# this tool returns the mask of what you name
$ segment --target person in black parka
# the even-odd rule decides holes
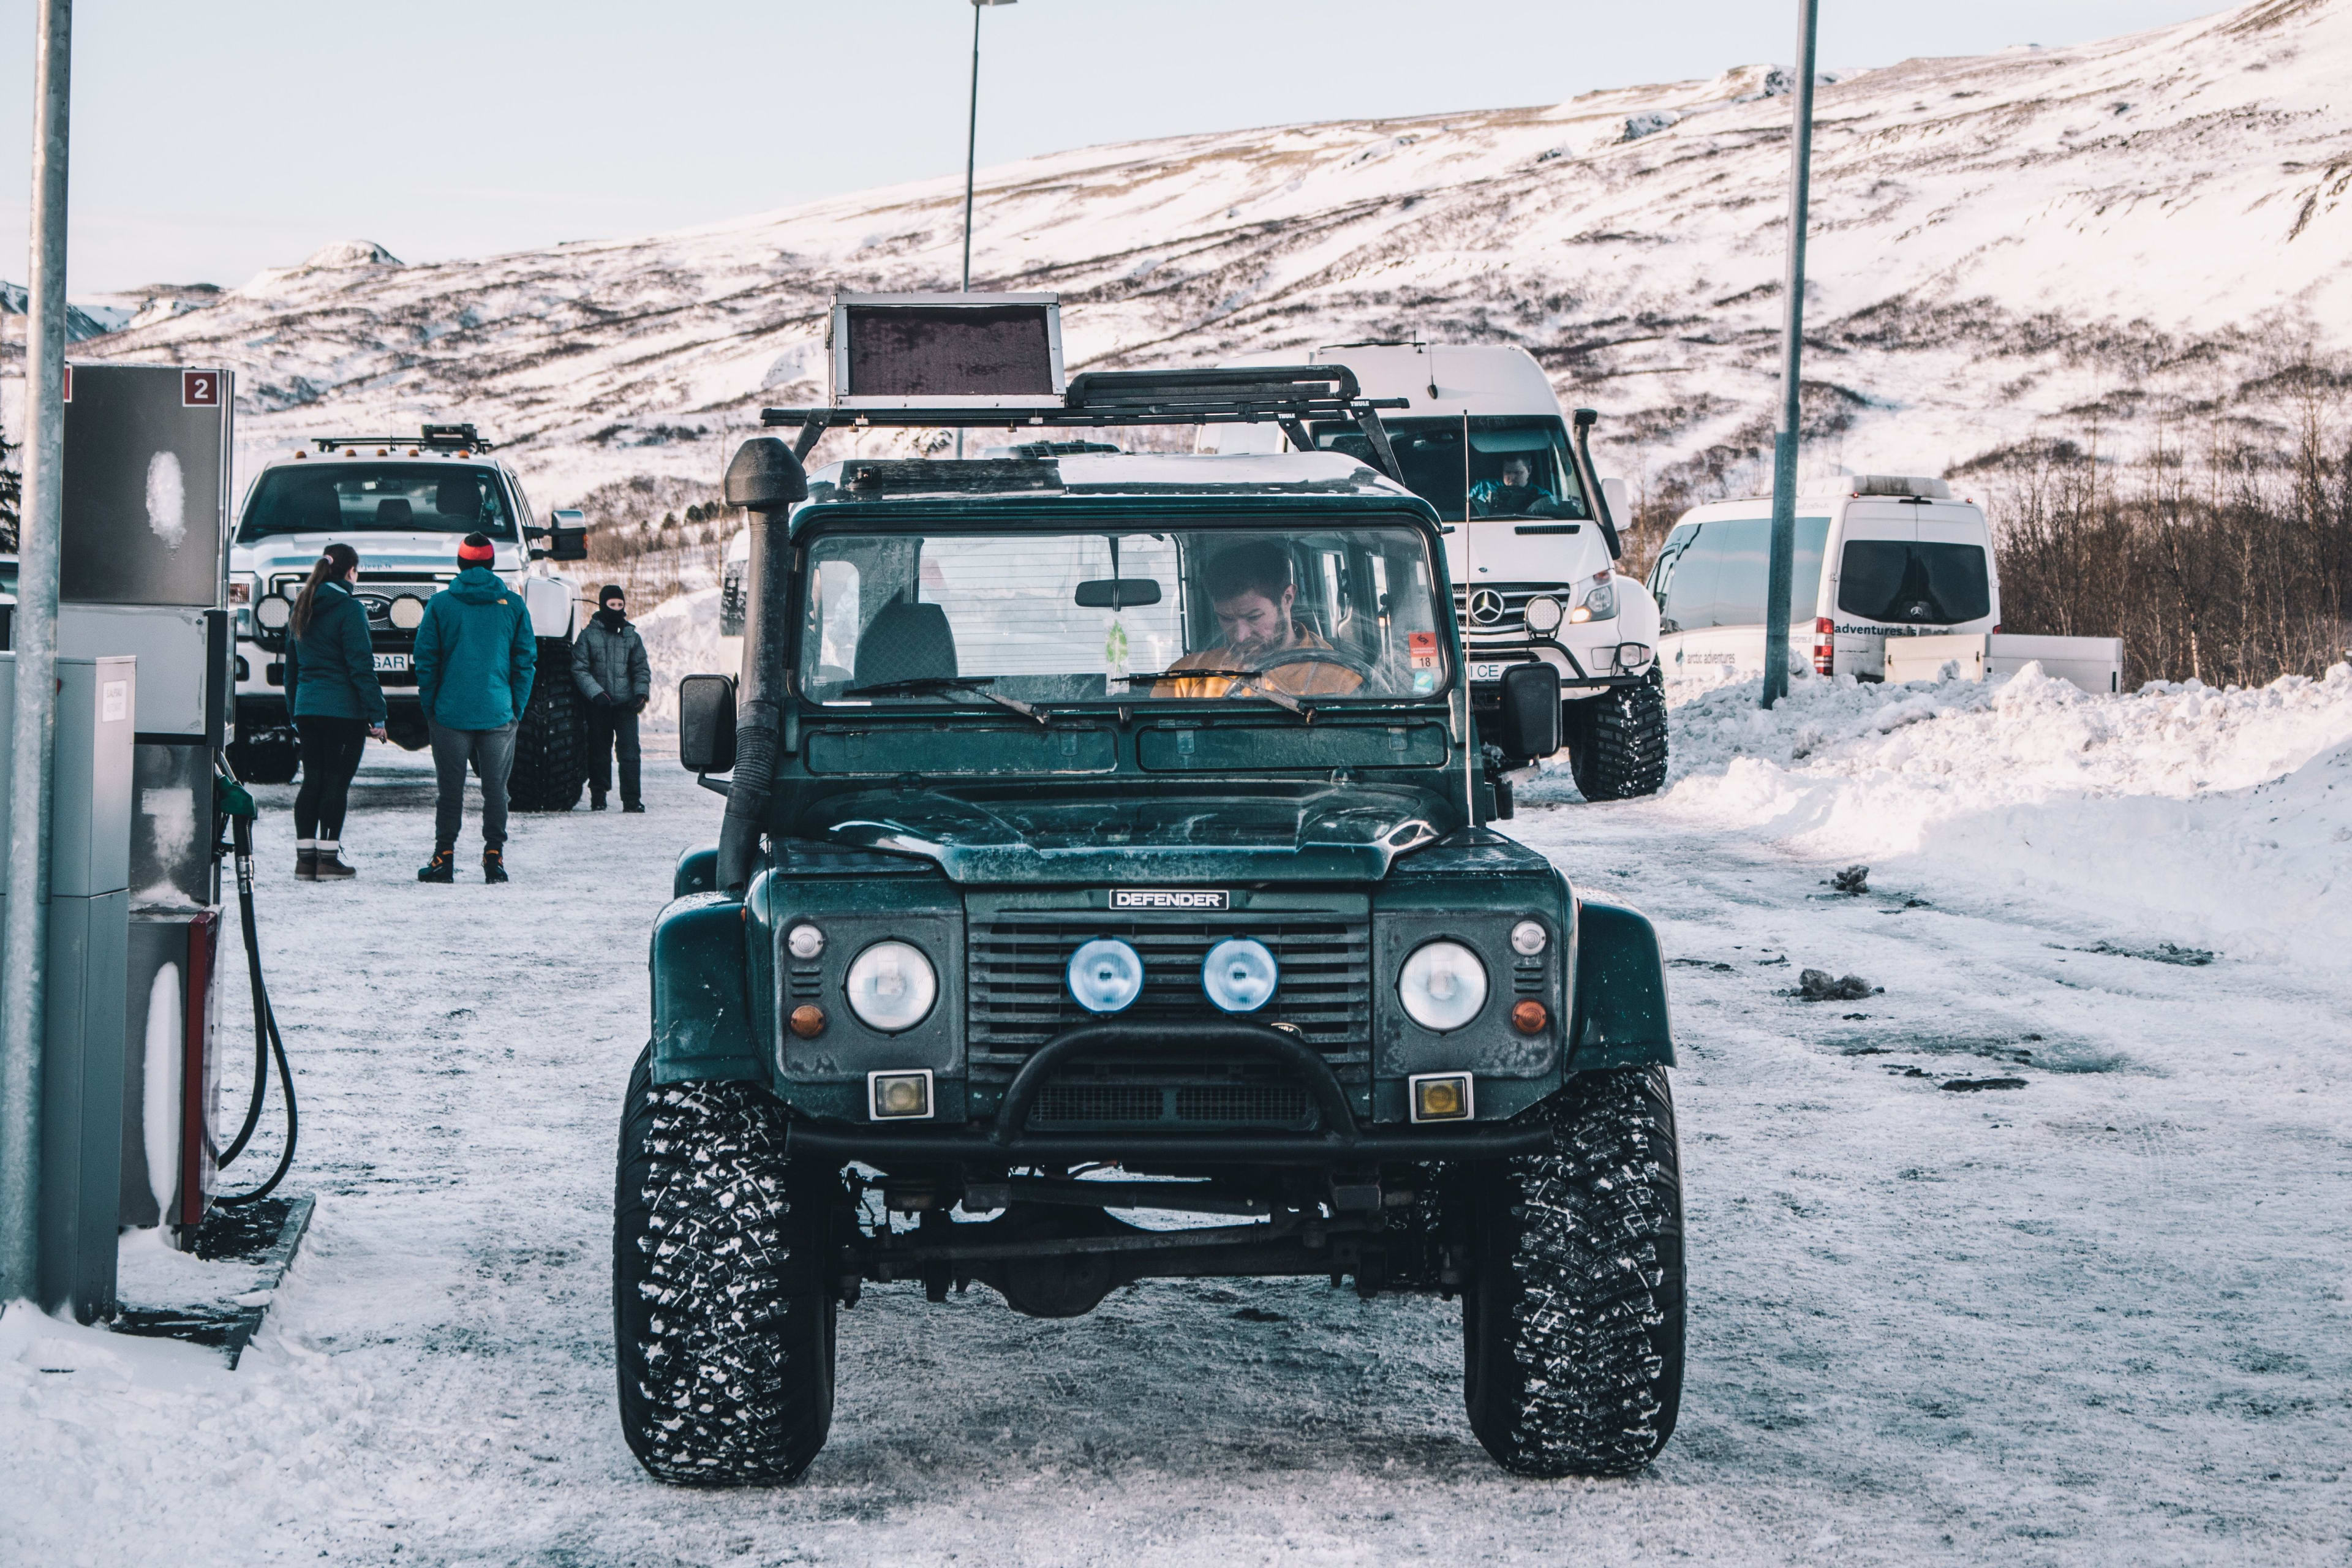
[[[367,614],[350,591],[358,575],[359,557],[351,546],[338,542],[330,544],[315,563],[292,608],[283,667],[287,703],[300,742],[301,780],[295,804],[298,879],[341,880],[356,874],[340,854],[340,835],[346,814],[349,786],[356,773],[368,738],[384,739],[387,705],[375,672]]]
[[[589,726],[591,810],[605,810],[614,753],[617,749],[623,812],[642,813],[640,745],[637,717],[648,704],[651,688],[649,659],[641,635],[625,616],[625,595],[619,585],[606,584],[598,591],[599,607],[573,644],[572,664],[574,683],[590,706]]]

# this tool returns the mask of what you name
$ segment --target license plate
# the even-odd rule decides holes
[[[411,669],[411,655],[404,653],[380,653],[373,654],[373,668],[377,673],[405,672]]]
[[[1505,670],[1522,660],[1482,661],[1471,662],[1468,667],[1471,680],[1475,683],[1489,683],[1499,682]]]

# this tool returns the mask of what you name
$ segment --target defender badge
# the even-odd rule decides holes
[[[1225,910],[1230,909],[1230,893],[1224,890],[1121,889],[1109,891],[1109,907],[1114,910]]]

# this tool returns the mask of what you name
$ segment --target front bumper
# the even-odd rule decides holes
[[[1553,1136],[1548,1124],[1527,1121],[1364,1127],[1356,1120],[1347,1090],[1323,1057],[1305,1043],[1265,1025],[1235,1019],[1144,1026],[1103,1021],[1070,1029],[1031,1054],[1003,1093],[992,1121],[983,1126],[793,1120],[787,1131],[787,1152],[829,1162],[866,1161],[885,1166],[912,1163],[964,1163],[1001,1167],[1107,1160],[1173,1163],[1308,1166],[1488,1159],[1535,1152]],[[1182,1046],[1203,1053],[1250,1056],[1278,1064],[1297,1076],[1317,1111],[1314,1130],[1171,1131],[1150,1128],[1035,1131],[1027,1125],[1040,1094],[1055,1074],[1082,1056],[1143,1043]]]

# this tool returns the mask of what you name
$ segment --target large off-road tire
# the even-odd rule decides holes
[[[299,770],[299,744],[291,729],[268,731],[234,742],[227,749],[229,764],[239,781],[247,784],[283,784],[294,782]]]
[[[572,811],[581,798],[588,772],[583,704],[572,679],[571,645],[563,638],[540,638],[533,689],[517,731],[514,760],[509,780],[509,804],[513,810],[528,812]]]
[[[1675,1424],[1684,1376],[1685,1268],[1677,1146],[1671,1097],[1663,1068],[1580,1073],[1550,1109],[1557,1134],[1551,1151],[1483,1165],[1468,1173],[1472,1259],[1465,1291],[1465,1405],[1479,1442],[1507,1469],[1529,1476],[1622,1475],[1639,1470],[1664,1447]]]
[[[1566,704],[1567,731],[1572,775],[1580,793],[1591,802],[1653,795],[1664,784],[1667,770],[1668,729],[1663,688],[1654,680],[1612,689],[1598,697]]]
[[[840,1191],[838,1173],[797,1181],[783,1156],[785,1112],[761,1088],[740,1082],[651,1083],[649,1052],[632,1074],[622,1126],[614,1207],[614,1300],[620,1413],[626,1442],[646,1470],[658,1480],[695,1487],[787,1483],[801,1474],[825,1443],[833,1406],[835,1305],[822,1266],[829,1197]]]

